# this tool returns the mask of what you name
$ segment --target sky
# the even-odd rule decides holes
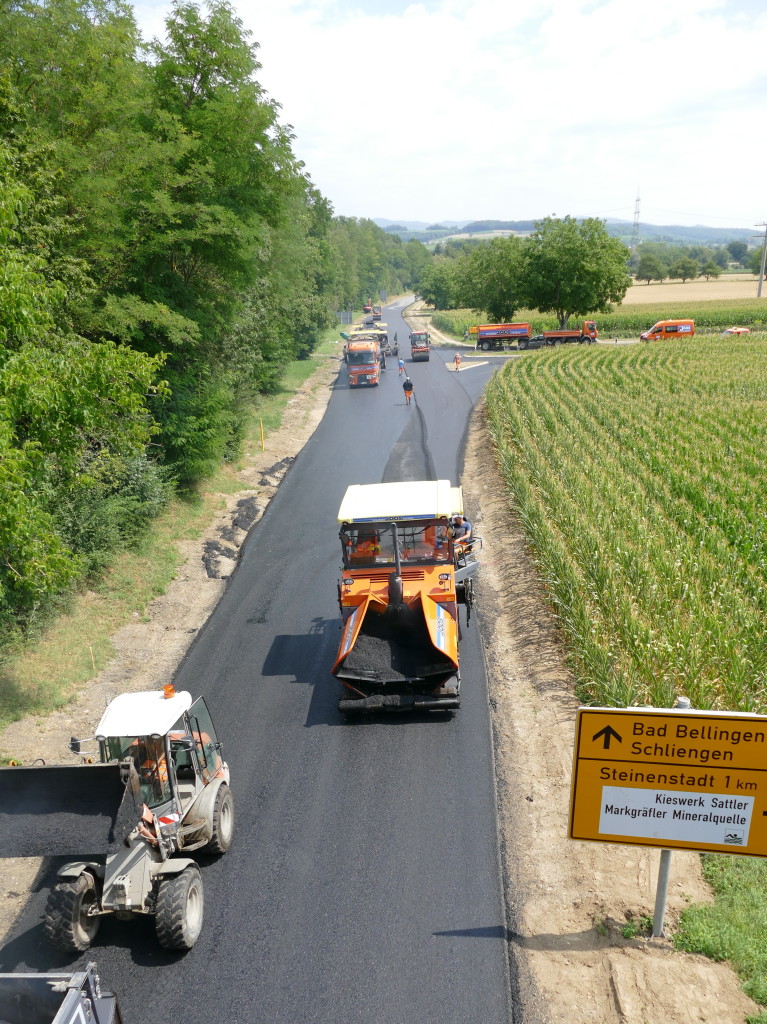
[[[483,219],[511,220],[570,215],[633,220],[637,195],[642,223],[751,228],[767,219],[767,4],[760,0],[373,0],[229,0],[259,50],[259,83],[281,106],[281,121],[294,127],[294,151],[337,215],[428,222]],[[164,37],[164,18],[171,4],[138,0],[132,4],[143,38]]]

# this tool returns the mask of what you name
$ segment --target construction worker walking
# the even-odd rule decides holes
[[[414,388],[413,384],[409,376],[406,376],[405,380],[403,383],[403,390],[405,395],[406,405],[409,406],[411,402],[413,396]]]

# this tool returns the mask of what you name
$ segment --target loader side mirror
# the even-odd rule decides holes
[[[69,748],[72,753],[79,755],[82,751],[82,742],[79,738],[71,737],[69,744]]]

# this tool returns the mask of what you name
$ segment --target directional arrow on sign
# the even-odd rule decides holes
[[[618,742],[622,742],[622,736],[609,725],[593,735],[592,739],[596,740],[603,736],[604,749],[609,750],[612,738],[615,738]]]

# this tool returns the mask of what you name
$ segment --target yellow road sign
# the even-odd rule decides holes
[[[579,708],[577,720],[571,798],[569,836],[574,839],[767,856],[767,717],[740,713],[643,709]]]

